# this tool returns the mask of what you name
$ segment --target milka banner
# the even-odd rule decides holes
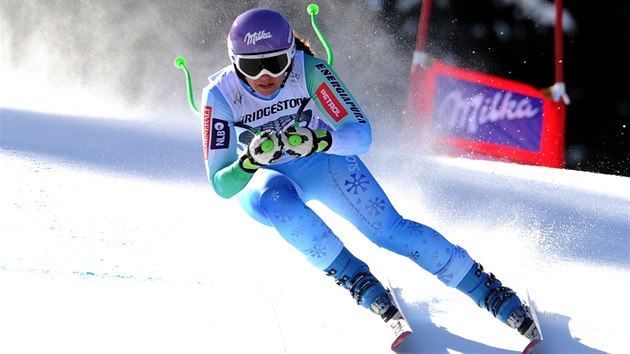
[[[428,127],[439,143],[449,148],[450,154],[479,156],[528,164],[555,167],[564,167],[564,104],[555,102],[549,98],[545,98],[541,91],[525,84],[459,68],[447,65],[434,60],[430,68],[415,67],[410,74],[410,107],[417,117],[428,121]]]

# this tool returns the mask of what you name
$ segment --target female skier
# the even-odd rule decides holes
[[[275,228],[282,237],[305,256],[310,263],[335,279],[336,283],[347,289],[359,305],[369,309],[387,322],[400,316],[386,289],[371,273],[368,265],[353,255],[316,213],[304,203],[310,200],[318,200],[349,221],[375,244],[408,258],[449,286],[464,292],[480,307],[484,307],[496,317],[531,340],[539,336],[528,308],[511,289],[504,286],[492,273],[488,273],[460,247],[451,243],[435,230],[417,222],[405,219],[397,212],[378,183],[357,155],[367,152],[371,142],[371,128],[368,118],[338,75],[323,61],[315,57],[307,44],[295,35],[289,23],[282,14],[272,9],[256,8],[242,13],[234,21],[227,38],[228,52],[231,64],[209,77],[210,84],[203,89],[204,153],[208,178],[215,192],[223,198],[237,197],[245,211],[261,223]]]

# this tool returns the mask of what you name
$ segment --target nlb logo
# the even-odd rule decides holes
[[[212,129],[211,146],[210,148],[214,150],[219,149],[227,149],[229,146],[229,127],[227,121],[221,120],[222,119],[212,118]]]

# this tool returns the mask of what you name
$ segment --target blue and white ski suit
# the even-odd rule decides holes
[[[344,244],[305,202],[316,199],[349,221],[373,242],[379,246],[407,257],[451,287],[456,287],[475,263],[464,249],[452,244],[439,233],[428,226],[403,218],[393,206],[375,178],[357,155],[367,152],[371,142],[371,129],[369,120],[339,76],[322,60],[297,51],[294,57],[291,72],[284,85],[271,97],[261,97],[238,78],[231,64],[210,77],[210,83],[203,91],[203,126],[204,152],[209,181],[217,193],[226,198],[236,196],[247,213],[263,224],[274,227],[283,238],[303,254],[309,262],[319,269],[326,270],[344,250]],[[299,124],[313,129],[324,128],[331,132],[332,144],[329,150],[304,157],[284,156],[275,163],[259,168],[254,174],[243,171],[238,165],[238,159],[257,130],[274,129],[279,132],[293,123],[299,108],[308,99]]]

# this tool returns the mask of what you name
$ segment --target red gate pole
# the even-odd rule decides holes
[[[422,104],[424,93],[425,74],[431,60],[429,56],[424,52],[426,44],[428,31],[432,0],[423,0],[422,3],[415,46],[413,53],[411,68],[409,74],[407,103],[405,111],[403,113],[404,121],[408,127],[413,126],[417,129],[424,130],[424,124],[428,118],[426,114],[424,105]]]

